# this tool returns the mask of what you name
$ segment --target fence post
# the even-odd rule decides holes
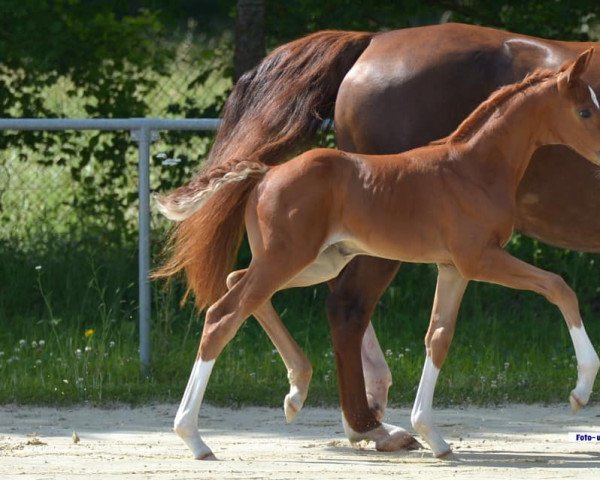
[[[151,330],[150,326],[151,318],[151,294],[149,276],[150,268],[150,148],[153,133],[148,125],[141,121],[140,128],[132,131],[132,136],[138,143],[138,178],[139,186],[138,191],[139,207],[138,211],[139,219],[139,255],[138,259],[139,265],[139,310],[140,360],[142,376],[146,377],[150,376],[151,354]]]

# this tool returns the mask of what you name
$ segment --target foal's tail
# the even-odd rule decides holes
[[[269,167],[263,163],[247,161],[234,161],[229,164],[211,168],[196,177],[194,181],[164,196],[156,196],[158,210],[169,219],[180,222],[186,220],[205,205],[211,197],[224,187],[230,184],[243,182],[250,178],[259,179],[266,173]],[[239,189],[244,189],[242,184]]]
[[[193,189],[184,187],[164,197],[156,199],[160,210],[169,218],[180,221],[174,228],[169,239],[170,257],[162,267],[153,273],[154,278],[170,277],[184,271],[187,278],[187,290],[183,302],[192,290],[195,294],[196,304],[200,310],[213,303],[226,292],[226,277],[232,270],[244,231],[244,209],[251,191],[270,168],[259,162],[242,161],[232,164],[230,170],[224,167],[211,169],[197,178]]]

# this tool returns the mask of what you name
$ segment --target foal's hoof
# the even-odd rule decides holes
[[[454,454],[454,452],[450,449],[449,449],[445,451],[434,455],[436,458],[448,461],[456,461],[460,459]]]
[[[304,402],[299,399],[299,395],[297,394],[287,394],[284,400],[284,411],[287,423],[291,423],[296,417],[302,408]]]
[[[585,405],[572,391],[569,397],[569,400],[572,412],[576,413]]]
[[[381,439],[377,440],[375,444],[377,451],[392,452],[403,450],[415,450],[423,448],[422,444],[413,437],[412,435],[405,431],[401,430]]]
[[[196,460],[207,461],[216,461],[218,460],[215,455],[211,452],[209,452],[200,455],[196,457]]]

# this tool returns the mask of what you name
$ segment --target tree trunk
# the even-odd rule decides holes
[[[237,81],[241,75],[255,66],[261,61],[265,54],[265,28],[264,24],[265,10],[264,0],[237,0],[237,10],[235,32],[234,73],[234,80]]]

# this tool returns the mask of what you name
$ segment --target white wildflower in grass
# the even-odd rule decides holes
[[[76,349],[75,354],[78,359],[80,359],[82,355],[82,353],[81,349]]]
[[[404,357],[404,353],[399,353],[398,356],[399,360],[400,359]]]
[[[0,351],[0,357],[2,357],[6,354],[5,353],[4,351]]]
[[[36,267],[35,265],[35,269],[36,271],[40,271],[42,270],[42,266],[41,265],[37,265]]]
[[[509,368],[510,364],[509,362],[505,362],[504,365],[504,369],[507,370]]]
[[[497,388],[497,384],[496,380],[492,380],[490,384],[490,387],[493,389]]]
[[[394,354],[393,353],[391,349],[387,349],[385,353],[385,356],[390,357]]]
[[[38,343],[39,347],[42,348],[45,346],[45,340],[41,339],[43,340],[39,340]]]
[[[42,364],[42,360],[41,359],[37,359],[35,363],[37,364],[35,365],[40,365]]]
[[[405,349],[405,353],[406,351],[407,353],[411,351],[412,350],[408,347],[406,347]]]
[[[256,378],[256,374],[257,373],[253,372],[251,374],[250,372],[250,376],[254,381]]]
[[[61,381],[65,384],[69,384],[69,380],[68,379],[64,379]]]
[[[326,374],[324,376],[324,380],[325,382],[329,382],[330,378],[330,375]]]
[[[115,342],[114,341],[110,341],[109,344],[109,348],[113,348],[115,346]]]
[[[22,339],[20,340],[19,341],[19,345],[21,348],[25,347],[27,343],[26,340]]]
[[[85,352],[88,353],[92,351],[92,348],[90,346],[86,346],[85,348]]]
[[[34,339],[31,343],[31,347],[34,349],[36,349],[38,346],[38,344]]]
[[[276,355],[278,352],[278,350],[276,349],[272,349],[272,355]]]

